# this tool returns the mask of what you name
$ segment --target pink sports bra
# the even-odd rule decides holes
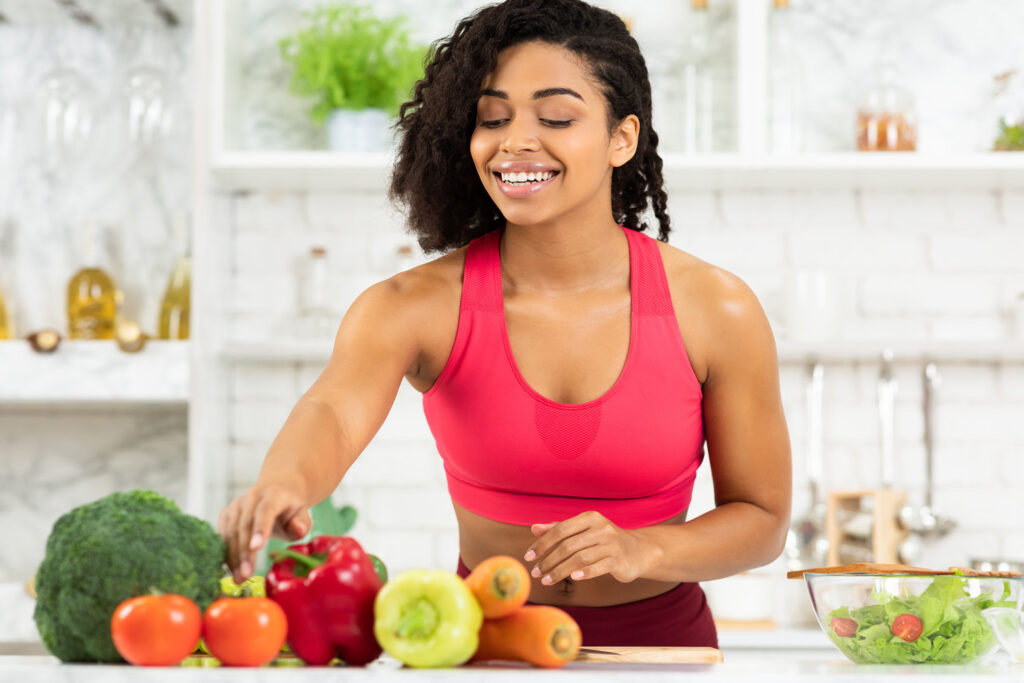
[[[499,246],[501,228],[471,241],[466,252],[458,327],[450,357],[433,386],[423,396],[424,413],[444,463],[449,491],[453,501],[472,512],[497,521],[520,525],[559,521],[593,509],[625,529],[652,525],[678,515],[689,506],[695,474],[703,458],[702,391],[687,357],[671,302],[666,276],[656,239],[623,226],[630,247],[631,333],[627,359],[618,379],[604,395],[582,404],[565,404],[548,399],[531,388],[518,370],[509,342],[504,312]]]

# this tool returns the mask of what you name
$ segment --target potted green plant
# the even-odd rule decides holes
[[[401,103],[408,98],[415,83],[422,76],[426,47],[412,43],[404,17],[384,18],[375,16],[369,7],[346,2],[322,6],[303,14],[308,24],[295,33],[279,41],[280,55],[294,68],[289,88],[295,94],[315,97],[309,116],[320,126],[326,123],[331,149],[345,151],[371,151],[385,149],[391,144],[389,126]]]

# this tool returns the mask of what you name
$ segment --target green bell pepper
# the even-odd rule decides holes
[[[411,667],[420,668],[435,668],[456,666],[469,660],[478,647],[478,636],[483,620],[482,608],[462,579],[453,573],[442,570],[411,569],[402,573],[383,586],[375,600],[375,614],[374,633],[380,645],[388,654]]]

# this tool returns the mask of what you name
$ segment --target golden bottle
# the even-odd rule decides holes
[[[2,289],[0,289],[0,340],[9,340],[12,336],[12,327],[9,319]]]
[[[159,322],[159,338],[166,340],[184,340],[189,339],[190,331],[190,296],[191,264],[189,256],[182,256],[176,263],[170,278],[162,301]]]
[[[86,267],[78,271],[69,282],[68,289],[67,306],[69,338],[82,340],[93,339],[105,340],[114,338],[117,307],[116,302],[116,291],[112,278],[99,267]]]

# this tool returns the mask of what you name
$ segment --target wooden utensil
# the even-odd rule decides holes
[[[575,662],[586,662],[651,663],[719,663],[724,661],[721,651],[715,648],[705,647],[650,647],[628,646],[602,646],[593,648],[582,648],[576,658]]]
[[[929,575],[933,576],[944,575],[960,575],[974,577],[1012,578],[1021,576],[1021,572],[981,571],[959,567],[951,567],[947,570],[936,570],[901,564],[867,563],[854,563],[856,564],[837,565],[825,567],[793,571],[787,573],[787,578],[802,578],[805,573],[838,574],[873,574],[877,575],[896,574]]]

